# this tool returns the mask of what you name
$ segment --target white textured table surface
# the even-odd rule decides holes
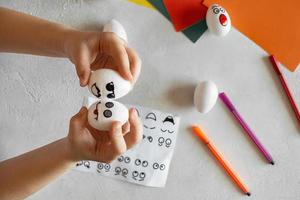
[[[249,187],[252,193],[251,199],[300,199],[300,135],[295,118],[281,87],[263,50],[245,36],[233,29],[226,38],[214,38],[206,32],[197,43],[193,44],[183,35],[174,31],[171,24],[159,13],[124,1],[110,0],[89,0],[85,1],[73,0],[18,1],[2,0],[1,5],[85,30],[100,30],[104,22],[114,17],[126,27],[131,46],[138,51],[143,61],[142,73],[136,86],[131,93],[121,100],[125,103],[137,104],[181,115],[180,131],[166,187],[159,189],[139,186],[72,170],[28,199],[42,199],[70,200],[79,199],[120,199],[127,200],[142,199],[146,200],[161,199],[239,199],[248,198],[240,192],[214,160],[206,148],[187,130],[192,123],[199,123]],[[86,90],[79,87],[75,71],[71,63],[65,59],[9,54],[0,54],[0,159],[3,160],[48,143],[67,134],[69,118],[79,109],[83,95],[88,94]],[[214,109],[207,115],[200,115],[192,106],[193,88],[198,81],[211,79],[230,96],[241,113],[273,156],[276,164],[272,166],[267,164],[222,103],[218,101]],[[300,101],[300,70],[292,74],[283,68],[284,73],[299,105]]]

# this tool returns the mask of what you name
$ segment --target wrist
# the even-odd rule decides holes
[[[62,151],[63,156],[65,161],[71,164],[73,164],[79,161],[80,159],[78,155],[77,155],[75,150],[74,152],[74,149],[71,143],[68,138],[69,137],[66,137],[61,139],[62,147],[61,149]]]

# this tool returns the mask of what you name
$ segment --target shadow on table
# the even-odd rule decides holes
[[[168,94],[167,92],[167,97],[170,101],[172,103],[175,105],[183,108],[192,107],[194,106],[193,102],[194,92],[196,85],[192,83],[179,83],[181,84],[176,83],[176,86],[169,89]]]

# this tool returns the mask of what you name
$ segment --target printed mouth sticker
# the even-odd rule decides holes
[[[128,107],[132,107],[136,108],[138,114],[143,124],[143,138],[140,144],[128,151],[110,164],[93,161],[81,161],[76,164],[75,169],[81,171],[89,172],[136,184],[154,187],[164,187],[166,183],[167,178],[170,165],[176,142],[177,134],[179,126],[180,118],[177,116],[159,111],[139,106],[128,105]],[[88,107],[94,103],[98,99],[89,98],[85,105]]]

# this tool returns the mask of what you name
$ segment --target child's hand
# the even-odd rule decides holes
[[[142,137],[142,126],[137,114],[136,110],[134,108],[130,109],[129,114],[129,124],[128,122],[122,127],[119,122],[114,122],[109,132],[104,132],[98,131],[94,129],[88,125],[87,117],[88,111],[86,107],[82,107],[80,111],[76,115],[71,118],[70,123],[68,138],[69,143],[72,154],[72,158],[74,161],[85,160],[94,160],[107,163],[112,161],[129,149],[141,141]]]
[[[77,73],[80,80],[80,86],[87,86],[91,70],[94,70],[105,67],[106,68],[111,68],[116,70],[120,73],[122,77],[134,83],[137,79],[139,75],[141,66],[141,61],[136,52],[132,49],[128,47],[126,43],[115,34],[107,32],[99,33],[101,32],[88,32],[70,31],[70,34],[67,34],[67,37],[65,45],[65,51],[71,62],[75,64]]]

